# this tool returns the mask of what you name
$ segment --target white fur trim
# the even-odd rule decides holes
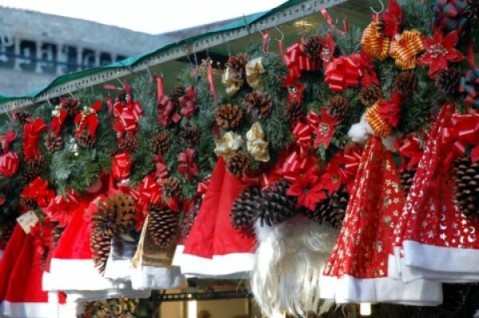
[[[169,267],[163,267],[139,266],[137,269],[133,268],[131,270],[131,274],[132,288],[136,290],[145,290],[162,289],[177,288],[183,286],[185,286],[186,282],[184,275],[181,274],[180,268],[175,266]]]
[[[466,249],[441,247],[423,244],[413,241],[403,241],[404,259],[404,264],[409,267],[413,267],[417,269],[422,269],[425,271],[440,273],[445,275],[444,278],[447,282],[447,274],[451,272],[451,279],[459,279],[462,275],[466,281],[472,277],[474,281],[477,281],[479,274],[479,250],[473,249]]]
[[[15,303],[7,301],[3,301],[3,313],[2,317],[23,318],[53,318],[58,317],[58,308],[55,307],[48,303],[33,302]]]
[[[95,268],[93,260],[89,259],[85,260],[79,259],[58,259],[54,258],[51,260],[50,271],[50,278],[48,284],[44,289],[49,290],[62,290],[66,291],[71,290],[97,290],[120,289],[125,289],[128,285],[122,282],[114,282],[101,276],[97,269]]]
[[[205,278],[213,278],[238,279],[247,278],[253,267],[254,261],[254,254],[250,253],[232,253],[224,255],[216,255],[211,258],[205,258],[195,255],[183,253],[180,259],[180,264],[181,272],[184,274]]]
[[[334,299],[336,303],[347,303],[368,302],[372,303],[379,302],[390,302],[398,304],[428,306],[434,306],[442,303],[442,286],[440,282],[436,282],[424,280],[417,280],[413,282],[407,283],[387,277],[381,278],[358,279],[349,275],[344,275],[341,277],[322,276],[321,281],[321,298]]]

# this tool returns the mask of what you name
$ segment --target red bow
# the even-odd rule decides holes
[[[342,56],[338,58],[335,58],[332,62],[325,65],[324,71],[325,81],[329,84],[329,88],[333,91],[338,92],[342,92],[346,87],[351,86],[358,86],[360,76],[362,75],[358,66],[351,57],[346,56]]]
[[[289,76],[294,79],[300,78],[303,71],[313,71],[319,69],[319,65],[318,60],[314,60],[305,56],[301,49],[301,41],[299,41],[288,48],[284,58],[285,63],[288,68]]]
[[[293,151],[290,155],[286,157],[285,161],[280,165],[277,173],[285,179],[291,182],[295,181],[299,175],[304,174],[308,170],[316,165],[316,161],[314,157],[309,155],[305,156],[301,156],[297,151]]]
[[[43,209],[43,212],[53,221],[58,223],[60,227],[65,227],[68,223],[71,217],[70,213],[78,206],[78,202],[77,198],[72,191],[68,191],[66,196],[59,194],[52,199],[47,207]]]
[[[185,176],[186,179],[190,180],[193,176],[197,176],[199,173],[199,169],[198,165],[194,162],[195,152],[193,149],[188,147],[189,148],[186,148],[185,152],[179,154],[178,157],[178,170],[181,174]]]
[[[130,100],[125,103],[119,103],[115,104],[114,109],[113,115],[116,119],[114,125],[114,130],[121,135],[126,133],[133,134],[138,130],[138,122],[143,112],[139,103],[132,100]]]
[[[40,177],[37,177],[22,191],[21,196],[23,198],[31,199],[37,202],[41,208],[47,207],[48,205],[53,199],[55,195],[55,191],[48,189],[48,181],[44,180]]]
[[[9,152],[5,154],[0,156],[0,175],[9,178],[15,175],[18,170],[19,166],[19,158],[17,153],[15,152]]]
[[[172,122],[176,123],[182,118],[179,114],[175,112],[175,107],[174,103],[170,100],[168,96],[164,95],[160,100],[158,104],[158,115],[157,119],[161,126],[165,127],[169,126]]]
[[[191,118],[196,110],[197,109],[196,98],[196,94],[194,86],[188,86],[185,91],[185,95],[179,98],[179,102],[181,107],[181,115],[182,115],[187,118]]]
[[[88,129],[88,133],[90,137],[94,137],[98,126],[99,122],[97,114],[101,109],[103,101],[99,100],[92,104],[90,108],[85,108],[79,113],[75,117],[74,122],[77,126],[75,132],[75,136],[80,136],[82,131],[86,128]]]
[[[452,115],[451,123],[452,121],[452,128],[443,130],[443,140],[451,144],[451,146],[445,160],[447,166],[457,157],[465,153],[467,145],[468,146],[472,147],[471,152],[471,159],[473,163],[479,160],[479,113],[461,114],[456,113]]]
[[[24,125],[23,145],[22,145],[25,161],[28,162],[34,159],[41,154],[40,149],[38,145],[38,140],[42,132],[46,129],[46,125],[41,118],[37,118],[32,122],[28,123]]]
[[[61,108],[60,109],[56,109],[49,126],[49,130],[53,132],[56,136],[60,133],[62,126],[68,114],[66,110],[65,110]]]
[[[312,135],[313,130],[309,125],[299,122],[298,121],[292,131],[295,141],[295,142],[299,149],[301,154],[303,155],[305,154],[311,149],[313,136]]]
[[[367,86],[373,84],[380,86],[378,77],[375,68],[369,55],[363,51],[358,54],[352,54],[351,57],[352,59],[358,66],[360,74],[362,74],[361,81],[361,86]]]
[[[131,169],[132,163],[130,159],[130,154],[128,153],[121,153],[114,156],[112,165],[111,170],[112,175],[114,179],[118,180],[122,180],[128,178]]]
[[[131,189],[130,193],[137,202],[138,208],[146,214],[147,211],[150,204],[156,204],[161,202],[162,195],[161,188],[157,182],[154,176],[151,174],[143,178],[142,182],[138,185],[137,189]]]
[[[400,154],[404,157],[409,159],[407,164],[406,169],[410,170],[417,166],[421,159],[423,154],[423,150],[419,139],[415,133],[413,134],[408,134],[402,142],[402,144],[397,147]],[[403,168],[405,167],[400,167]]]

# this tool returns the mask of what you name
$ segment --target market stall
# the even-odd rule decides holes
[[[387,3],[366,1],[288,1],[277,8],[232,23],[221,28],[103,67],[61,76],[46,87],[21,97],[0,97],[2,115],[0,159],[0,250],[4,250],[0,263],[0,309],[5,317],[82,317],[119,316],[112,308],[132,314],[145,299],[155,306],[176,296],[177,300],[252,297],[267,318],[277,315],[333,317],[358,313],[358,304],[373,303],[373,317],[464,317],[479,309],[479,217],[478,213],[479,149],[479,71],[475,65],[479,8],[477,1],[391,1]],[[191,286],[208,282],[205,294],[192,292]]]

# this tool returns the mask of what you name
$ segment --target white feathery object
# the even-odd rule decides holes
[[[306,317],[309,312],[317,312],[319,308],[319,290],[321,274],[337,238],[337,231],[328,226],[317,224],[304,217],[300,216],[271,227],[267,226],[262,227],[259,221],[254,225],[259,246],[256,252],[256,261],[252,272],[251,287],[256,301],[266,316],[270,317],[279,312],[286,312],[295,316]],[[332,303],[328,303],[326,307],[324,303],[321,309],[329,309]]]
[[[373,131],[370,125],[367,123],[365,114],[364,113],[361,117],[360,122],[352,125],[348,132],[348,136],[350,137],[353,142],[358,143],[365,144],[369,138],[369,135],[373,134]]]

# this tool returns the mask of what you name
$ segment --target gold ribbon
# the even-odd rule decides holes
[[[247,150],[255,160],[263,162],[269,162],[270,158],[268,150],[268,143],[264,139],[264,132],[259,122],[255,122],[247,133],[246,135],[247,143]]]
[[[364,31],[362,35],[361,41],[361,45],[364,52],[373,57],[381,61],[389,56],[389,51],[391,42],[390,38],[384,36],[378,31],[378,27],[376,22],[371,22],[368,26]]]
[[[400,35],[396,35],[396,39],[391,43],[390,56],[394,58],[396,66],[400,68],[405,70],[410,69],[414,69],[416,66],[416,55],[425,49],[421,38],[421,33],[415,29],[410,31],[405,31]]]
[[[214,151],[217,156],[223,156],[225,159],[230,157],[235,154],[236,151],[240,148],[243,143],[243,139],[240,135],[230,131],[230,132],[225,133],[223,137],[219,139],[215,140],[216,147]]]
[[[239,78],[232,73],[234,73],[228,66],[224,72],[222,76],[222,83],[225,85],[226,89],[226,94],[230,96],[231,96],[237,93],[243,85],[245,81],[241,78]]]
[[[263,59],[261,56],[250,61],[246,64],[246,80],[249,86],[254,89],[258,89],[262,87],[262,83],[260,79],[260,75],[265,72],[265,70],[263,64]]]
[[[367,122],[371,127],[373,131],[377,136],[382,137],[386,137],[392,133],[390,127],[387,122],[380,117],[379,108],[379,104],[377,101],[375,104],[367,109],[365,118]]]

